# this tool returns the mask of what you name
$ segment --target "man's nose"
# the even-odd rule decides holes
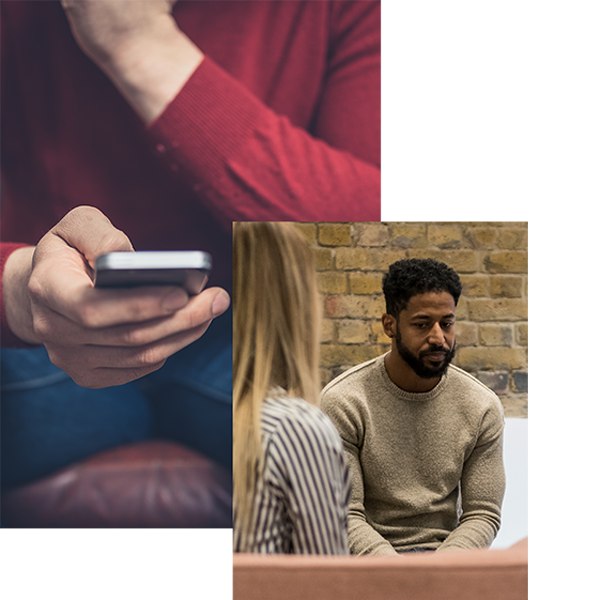
[[[431,329],[429,334],[428,341],[431,345],[439,346],[443,346],[445,340],[443,331],[439,323],[435,323]]]

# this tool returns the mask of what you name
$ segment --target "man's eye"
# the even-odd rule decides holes
[[[451,328],[454,324],[453,320],[452,322],[443,323],[442,326],[446,328]]]

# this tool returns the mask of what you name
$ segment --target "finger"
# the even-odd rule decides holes
[[[164,363],[160,363],[150,367],[133,369],[109,368],[99,368],[80,373],[73,374],[69,373],[74,382],[81,387],[96,389],[123,385],[141,378],[161,368]]]
[[[84,387],[96,387],[99,381],[104,385],[117,385],[125,379],[129,378],[132,373],[137,373],[137,378],[160,368],[170,356],[192,343],[201,337],[209,327],[210,322],[206,322],[199,327],[161,340],[147,346],[131,348],[102,346],[93,346],[77,347],[48,344],[46,346],[51,362],[69,374],[75,382]],[[108,383],[107,372],[102,371],[113,371],[113,375],[118,375],[119,370],[129,372],[123,377],[119,376],[114,378],[112,383]]]
[[[193,330],[219,316],[226,311],[230,303],[229,295],[222,288],[206,288],[200,295],[191,297],[186,306],[171,316],[138,323],[115,326],[94,332],[94,343],[102,345],[124,346],[128,347],[148,345],[157,341],[186,331]]]
[[[161,365],[172,355],[200,338],[210,326],[210,320],[195,328],[160,340],[148,345],[135,347],[85,346],[85,362],[94,368],[125,369],[146,369]]]
[[[71,284],[68,273],[63,273],[61,277],[51,281],[45,286],[38,280],[31,279],[29,288],[35,304],[44,306],[72,322],[77,327],[84,330],[94,330],[129,323],[138,323],[166,316],[185,306],[189,298],[187,294],[182,288],[171,286],[158,286],[143,288],[115,290],[102,290]]]
[[[73,250],[54,250],[45,248],[46,255],[57,254],[33,271],[29,284],[29,291],[35,304],[45,306],[84,328],[93,329],[128,323],[140,322],[169,315],[187,304],[189,297],[182,288],[175,286],[153,286],[132,288],[96,289],[84,268],[81,257]],[[45,266],[51,264],[51,271]]]
[[[128,323],[140,323],[169,315],[182,308],[188,303],[189,297],[183,288],[172,286],[151,286],[127,289],[100,289],[88,288],[62,299],[62,304],[56,306],[56,311],[69,316],[78,324],[87,329],[100,329]]]
[[[181,310],[191,302],[189,309],[172,321],[173,326],[168,334],[186,329],[190,329],[221,314],[229,306],[229,296],[222,288],[214,287],[208,288],[199,294],[190,298],[182,288],[170,286],[155,286],[125,290],[86,290],[81,299],[72,298],[71,312],[77,315],[80,324],[91,329],[98,329],[131,323],[141,323],[169,315]]]
[[[79,207],[69,212],[64,218],[41,239],[36,248],[33,259],[33,272],[34,286],[37,281],[43,289],[52,284],[53,278],[60,278],[55,287],[62,288],[66,285],[70,293],[72,288],[92,286],[92,269],[98,256],[113,251],[132,251],[133,247],[125,234],[112,226],[109,220],[97,209],[90,207]]]
[[[134,322],[97,329],[84,329],[78,324],[53,311],[39,311],[34,320],[34,330],[42,341],[60,339],[61,344],[135,347],[147,345],[159,340],[199,326],[222,314],[228,307],[230,302],[229,295],[220,288],[207,288],[204,292],[191,298],[185,307],[169,316],[144,321],[140,323]]]
[[[121,231],[114,227],[108,218],[96,208],[88,206],[80,206],[69,212],[51,231],[55,235],[84,255],[89,264],[93,267],[98,257],[109,252],[124,251],[133,251],[133,247],[128,237]]]

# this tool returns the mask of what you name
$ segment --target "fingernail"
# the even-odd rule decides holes
[[[227,310],[230,304],[230,300],[229,295],[225,292],[220,292],[213,301],[212,306],[212,311],[213,317],[217,317],[223,313]]]
[[[184,290],[180,289],[176,289],[168,294],[163,298],[162,305],[164,312],[169,313],[175,312],[186,305],[188,301],[188,295]]]

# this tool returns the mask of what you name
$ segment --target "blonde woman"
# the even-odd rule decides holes
[[[233,458],[234,480],[234,550],[241,552],[322,554],[347,554],[347,506],[349,491],[349,480],[340,438],[332,423],[317,407],[320,392],[318,365],[320,318],[320,306],[312,254],[305,240],[290,223],[236,223],[233,230],[234,274],[233,301]]]

